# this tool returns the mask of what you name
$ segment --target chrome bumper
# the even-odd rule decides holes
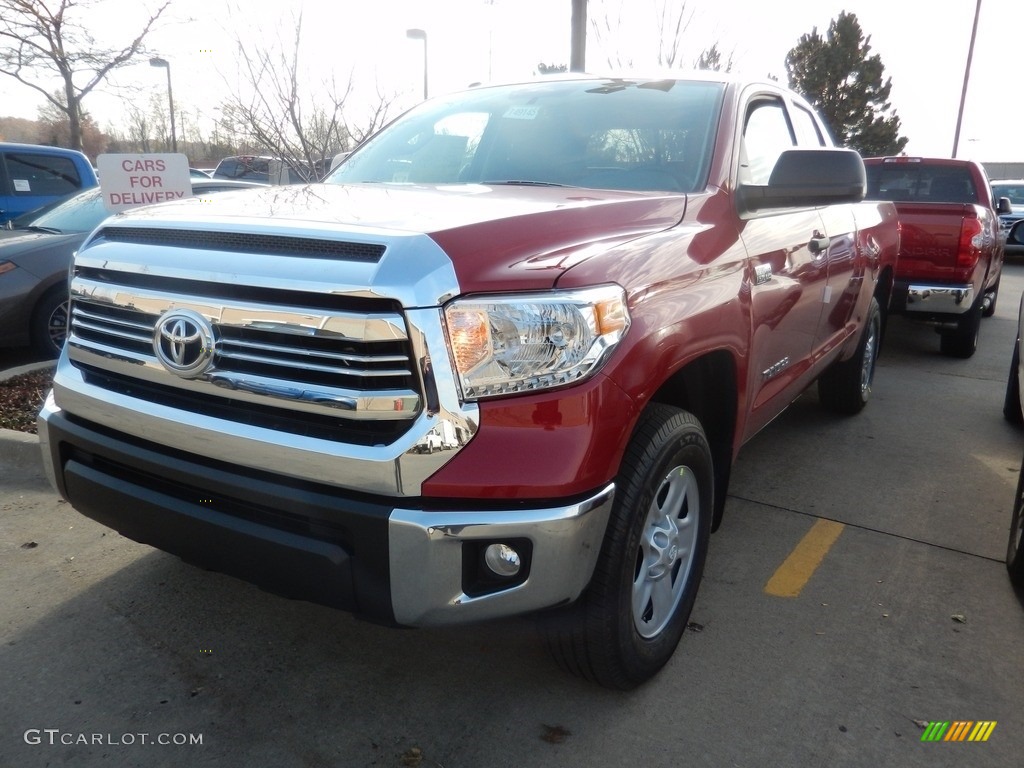
[[[906,306],[906,312],[912,313],[964,314],[972,307],[974,301],[974,286],[970,284],[953,286],[921,285],[910,284],[907,289]]]
[[[516,615],[569,602],[578,598],[589,582],[600,551],[614,496],[614,484],[587,499],[569,506],[497,512],[491,511],[446,512],[395,509],[389,520],[390,565],[393,610],[397,623],[412,626],[453,624]],[[528,578],[521,584],[474,597],[463,592],[464,544],[474,542],[499,542],[523,538],[532,544]]]

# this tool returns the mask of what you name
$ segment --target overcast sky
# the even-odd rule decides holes
[[[531,76],[538,63],[568,64],[570,0],[281,0],[273,5],[249,3],[240,12],[231,0],[173,0],[171,18],[149,41],[156,52],[171,61],[176,110],[212,117],[216,105],[235,84],[236,37],[254,46],[256,40],[277,34],[290,35],[299,11],[303,14],[303,51],[312,83],[333,74],[344,81],[352,71],[367,98],[377,90],[400,94],[399,105],[415,104],[422,91],[423,43],[406,37],[408,27],[427,31],[430,90],[433,95],[480,81]],[[774,4],[758,0],[686,0],[693,19],[683,38],[689,62],[714,41],[734,62],[734,71],[786,80],[784,58],[801,36],[816,27],[823,36],[831,20],[844,10],[855,14],[892,80],[891,102],[902,122],[910,154],[950,156],[977,0],[786,0]],[[1024,0],[983,0],[958,155],[991,162],[1024,161],[1024,102],[1016,75],[1021,67]],[[621,20],[619,0],[591,0],[591,16],[599,21],[612,17],[616,34],[609,53],[589,35],[586,67],[593,72],[607,70],[610,53],[639,67],[653,66],[659,28],[656,10],[665,0],[627,0]],[[34,118],[42,98],[9,78],[0,78],[0,114]],[[143,63],[120,70],[113,82],[165,94],[166,72]],[[87,97],[85,104],[102,125],[120,124],[124,97],[105,92]],[[111,15],[98,18],[94,31],[127,29],[131,13],[139,13],[136,0],[106,0]]]

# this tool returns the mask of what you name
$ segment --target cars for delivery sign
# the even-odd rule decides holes
[[[104,154],[97,157],[97,165],[101,190],[106,208],[114,213],[136,207],[192,197],[192,191],[187,156],[179,153],[148,154]]]

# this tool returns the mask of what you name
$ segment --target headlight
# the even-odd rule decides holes
[[[614,285],[572,291],[471,298],[452,301],[445,309],[445,320],[454,363],[464,399],[471,400],[549,388],[583,380],[595,372],[628,329],[629,319],[623,288]]]

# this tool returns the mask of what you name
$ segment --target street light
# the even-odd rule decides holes
[[[428,66],[427,43],[427,33],[422,29],[417,29],[407,29],[406,34],[409,39],[413,39],[422,40],[423,44],[423,97],[425,101],[428,97]]]
[[[956,158],[957,154],[967,93],[971,67],[977,32],[982,0],[977,0],[965,71],[959,108],[957,117],[952,154],[952,158]]]
[[[172,152],[177,153],[177,148],[174,107],[171,82],[170,62],[165,59],[158,57],[153,57],[150,60],[150,66],[164,68],[167,70],[167,84],[170,114],[170,120],[172,147]]]

